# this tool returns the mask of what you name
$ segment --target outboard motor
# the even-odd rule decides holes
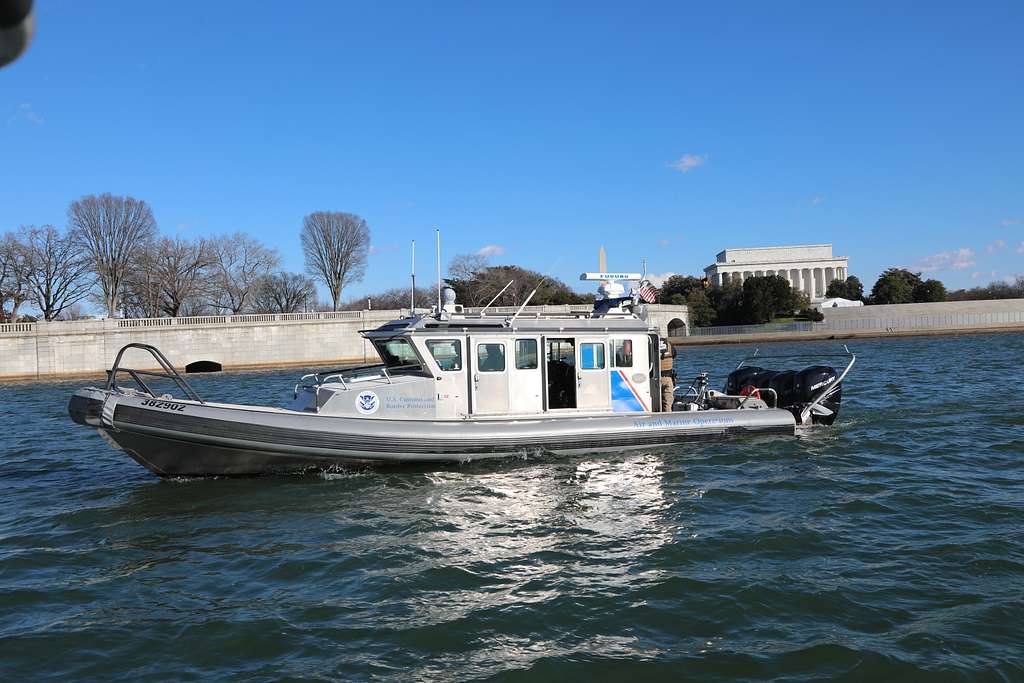
[[[800,423],[804,422],[803,413],[809,404],[813,403],[817,397],[828,392],[840,377],[835,369],[829,366],[817,365],[798,371],[790,370],[776,371],[754,366],[739,367],[728,375],[724,391],[729,396],[745,395],[748,387],[774,390],[760,393],[761,399],[772,405],[777,397],[777,407],[790,410]],[[811,410],[808,418],[811,423],[831,425],[837,417],[841,401],[841,386],[828,394],[827,398],[817,403]]]
[[[798,397],[796,389],[796,381],[797,373],[791,370],[787,370],[782,372],[774,373],[768,384],[768,388],[774,390],[778,401],[778,406],[783,407],[792,405],[798,401]]]
[[[757,386],[757,380],[760,374],[767,372],[763,369],[755,366],[747,366],[736,369],[728,375],[724,389],[724,394],[736,396],[745,387],[749,385]]]
[[[829,391],[838,379],[838,375],[835,369],[828,366],[819,365],[806,368],[796,374],[795,388],[798,401],[805,405],[811,403],[815,397]],[[812,409],[810,417],[813,423],[831,425],[837,417],[842,397],[842,389],[841,385],[818,404],[823,410]]]

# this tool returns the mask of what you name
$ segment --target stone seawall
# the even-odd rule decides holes
[[[871,306],[822,309],[826,319],[820,323],[803,322],[775,324],[698,328],[690,337],[671,338],[674,343],[691,344],[748,343],[754,342],[865,338],[874,337],[1019,331],[1024,333],[1024,299],[999,300]]]
[[[202,316],[187,318],[126,319],[0,324],[0,380],[50,378],[101,374],[111,367],[118,350],[128,343],[143,343],[157,346],[178,369],[196,361],[215,361],[226,369],[251,367],[308,366],[378,361],[377,353],[359,334],[360,330],[375,328],[390,320],[408,315],[408,310],[381,310],[227,316]],[[688,323],[686,306],[649,306],[649,321],[666,335],[670,326]],[[527,308],[522,315],[545,313],[568,314],[589,311],[589,306],[538,306]],[[132,351],[126,362],[138,368],[152,368],[153,362],[147,353]],[[502,316],[504,310],[488,312]]]

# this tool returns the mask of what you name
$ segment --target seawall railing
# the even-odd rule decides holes
[[[71,332],[78,330],[141,329],[208,326],[215,325],[257,325],[271,323],[352,320],[367,320],[378,321],[385,318],[389,319],[408,315],[410,310],[339,311],[275,314],[210,315],[154,318],[87,319],[72,321],[1,323],[0,334],[36,334],[47,328]]]
[[[378,321],[409,316],[409,309],[380,309],[373,310],[311,312],[275,314],[210,315],[154,318],[134,318],[88,319],[71,321],[2,323],[0,327],[0,334],[33,334],[41,331],[48,325],[68,331],[96,329],[123,329],[190,327],[218,325],[255,325],[275,323],[352,320]],[[554,305],[528,306],[524,312],[535,314],[565,314],[588,313],[593,309],[591,304],[574,305]],[[488,315],[513,315],[519,307],[492,307],[487,309]],[[481,309],[467,307],[467,312],[476,313]],[[417,308],[417,312],[424,313],[429,310]]]

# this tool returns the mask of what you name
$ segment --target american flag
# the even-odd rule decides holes
[[[652,304],[656,301],[657,291],[648,280],[645,280],[640,283],[638,290],[638,295],[645,303]]]

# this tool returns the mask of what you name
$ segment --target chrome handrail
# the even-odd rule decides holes
[[[143,381],[142,376],[153,377],[172,380],[185,394],[187,398],[201,404],[206,404],[203,400],[177,371],[166,357],[154,346],[141,343],[129,343],[121,348],[118,352],[111,370],[107,371],[106,391],[116,391],[120,389],[117,384],[117,375],[122,372],[128,374],[145,393],[153,398],[157,398],[156,393]],[[148,352],[157,362],[164,371],[161,372],[120,367],[124,353],[130,348],[135,348]]]

